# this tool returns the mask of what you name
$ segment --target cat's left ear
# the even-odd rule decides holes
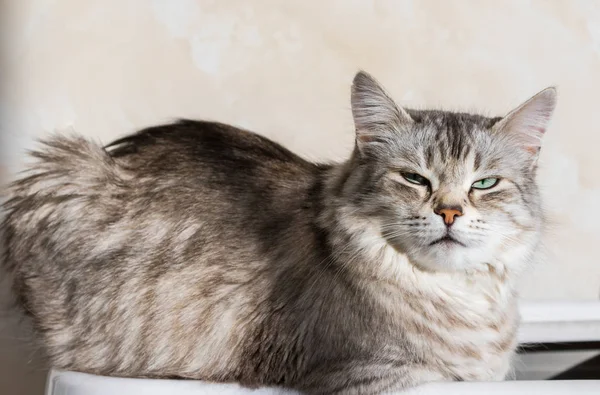
[[[351,98],[352,112],[355,124],[356,132],[356,142],[359,149],[365,148],[367,146],[376,145],[382,138],[403,128],[405,125],[414,123],[410,116],[402,107],[398,106],[379,83],[370,75],[363,71],[359,71],[356,75],[353,81],[351,93]]]
[[[543,90],[531,98],[509,113],[502,119],[493,126],[493,130],[502,133],[510,133],[522,144],[523,148],[537,156],[537,154],[541,148],[542,138],[547,129],[556,105],[557,93],[555,87],[550,87]]]

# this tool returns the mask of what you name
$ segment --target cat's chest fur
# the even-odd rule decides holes
[[[379,256],[382,267],[387,267],[386,274],[393,265],[395,274],[393,279],[377,279],[364,285],[367,291],[377,305],[382,307],[388,327],[397,328],[398,341],[411,352],[414,359],[422,362],[428,369],[440,373],[445,379],[460,380],[503,380],[509,372],[511,359],[516,347],[516,333],[519,319],[513,289],[506,278],[493,271],[467,274],[424,272],[414,267],[403,255],[390,251],[384,251]]]

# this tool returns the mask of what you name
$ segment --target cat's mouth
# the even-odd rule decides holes
[[[457,240],[453,238],[449,235],[446,235],[441,238],[431,243],[430,245],[449,245],[447,246],[454,245],[459,245],[465,247],[466,247],[466,245]]]

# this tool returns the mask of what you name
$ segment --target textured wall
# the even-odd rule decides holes
[[[547,85],[559,86],[559,106],[542,155],[540,179],[554,226],[547,238],[547,260],[534,268],[522,286],[525,296],[536,298],[597,298],[600,291],[600,211],[599,142],[596,110],[600,100],[600,2],[591,0],[537,1],[406,1],[305,1],[86,0],[13,0],[3,11],[9,68],[4,70],[2,159],[11,172],[22,166],[22,148],[31,147],[33,138],[66,126],[105,142],[141,127],[179,117],[211,118],[249,128],[274,139],[312,159],[344,158],[353,144],[353,130],[349,108],[349,85],[354,72],[361,67],[375,75],[403,105],[417,107],[441,107],[501,114]]]

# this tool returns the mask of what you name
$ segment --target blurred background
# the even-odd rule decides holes
[[[524,298],[544,300],[597,300],[600,296],[600,176],[600,128],[597,117],[600,100],[600,1],[588,0],[474,0],[468,1],[414,0],[260,1],[156,0],[23,0],[2,2],[1,16],[3,57],[1,65],[0,174],[4,182],[24,165],[23,150],[34,147],[34,140],[49,133],[72,130],[105,143],[143,127],[181,117],[200,118],[230,123],[263,134],[311,160],[345,159],[353,146],[353,129],[349,101],[349,87],[354,73],[361,68],[375,76],[401,105],[417,108],[433,107],[501,115],[545,87],[556,84],[559,91],[558,107],[541,154],[540,181],[552,226],[545,239],[547,247],[520,286]],[[14,342],[27,336],[9,313],[0,316],[0,388],[12,394],[41,394],[45,373],[34,349],[28,351]]]

